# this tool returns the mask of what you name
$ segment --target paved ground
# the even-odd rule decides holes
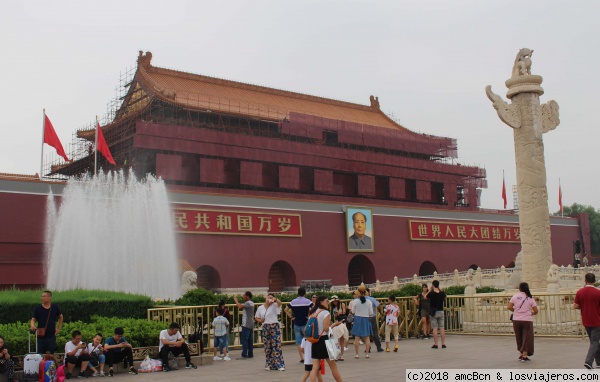
[[[405,381],[406,368],[417,369],[437,368],[458,369],[513,369],[517,371],[525,369],[582,369],[589,343],[587,339],[549,338],[535,338],[535,354],[529,363],[519,362],[514,337],[505,336],[499,337],[454,335],[447,338],[447,349],[431,349],[434,340],[409,339],[400,341],[399,353],[373,353],[370,359],[364,358],[364,345],[360,350],[360,359],[355,359],[353,346],[345,353],[345,362],[337,362],[344,381],[381,381],[386,380]],[[251,381],[255,382],[274,381],[300,381],[304,368],[299,359],[295,346],[284,346],[284,357],[286,361],[286,371],[264,371],[264,354],[261,348],[255,349],[255,357],[249,360],[241,359],[239,350],[232,351],[232,362],[217,361],[212,365],[201,366],[196,370],[181,369],[167,373],[152,373],[135,376],[120,373],[113,379],[126,380],[143,379],[147,382],[160,382],[215,381]],[[327,370],[323,380],[332,382],[331,372]]]

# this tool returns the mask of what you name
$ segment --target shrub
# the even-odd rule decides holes
[[[446,288],[445,287],[444,291],[446,294],[447,295],[464,295],[465,290],[465,286],[450,286]]]
[[[92,316],[101,313],[105,316],[111,316],[125,318],[145,318],[147,309],[155,305],[149,297],[119,292],[86,290],[70,290],[62,292],[53,292],[52,302],[59,306],[64,317],[65,322],[82,321],[86,322],[90,321]],[[0,292],[0,322],[29,322],[32,316],[34,307],[40,303],[40,297],[43,290],[18,290],[14,288]]]

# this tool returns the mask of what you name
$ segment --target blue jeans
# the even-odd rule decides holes
[[[246,357],[250,358],[253,357],[253,345],[254,341],[253,334],[253,329],[251,328],[242,327],[241,337],[242,347],[242,357]]]
[[[226,334],[222,336],[214,336],[214,347],[219,349],[220,352],[223,352],[223,348],[224,349],[228,350],[228,334]]]
[[[295,344],[297,345],[301,345],[302,341],[302,340],[305,336],[305,329],[306,325],[302,326],[293,325],[295,340]]]
[[[100,365],[105,364],[106,362],[106,356],[103,354],[99,354],[98,358],[99,360]],[[91,369],[92,367],[91,362],[89,363],[88,364],[87,369]]]

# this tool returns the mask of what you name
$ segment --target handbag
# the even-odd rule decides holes
[[[98,367],[100,363],[99,361],[99,357],[97,353],[95,352],[93,352],[90,356],[90,364],[94,367]]]
[[[347,323],[353,323],[354,319],[354,314],[351,312],[350,312],[347,317],[346,320]]]
[[[48,325],[49,321],[49,319],[52,309],[52,305],[50,305],[49,312],[46,323],[46,326],[43,328],[37,328],[36,335],[38,337],[44,337],[45,335],[46,329]]]
[[[341,348],[339,342],[335,337],[331,328],[329,328],[329,331],[327,337],[328,337],[325,341],[325,343],[327,350],[328,355],[330,360],[337,360],[339,357],[341,353]]]
[[[194,333],[188,335],[188,341],[191,343],[199,343],[199,353],[201,356],[204,352],[204,343],[202,337],[202,321],[201,317],[198,321],[198,323]]]
[[[513,321],[513,314],[512,312],[509,318],[510,321]],[[519,308],[520,310],[521,308],[526,300],[527,300],[528,297],[526,297],[526,298],[523,302]]]

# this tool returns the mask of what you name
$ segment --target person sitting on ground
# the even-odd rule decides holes
[[[230,361],[231,359],[228,355],[228,333],[229,321],[223,316],[224,310],[221,308],[216,308],[216,316],[211,325],[214,329],[214,354],[213,361],[221,360]],[[218,351],[223,353],[224,357],[222,358],[218,356]]]
[[[5,341],[3,336],[0,336],[0,372],[6,373],[9,382],[16,382],[19,380],[15,378],[14,366],[15,368],[15,363],[9,353],[4,341]]]
[[[67,369],[65,375],[66,379],[70,379],[73,370],[77,365],[80,369],[78,378],[86,378],[85,372],[90,358],[85,343],[81,341],[82,335],[79,330],[72,331],[72,340],[65,344],[65,364]]]
[[[114,375],[113,367],[114,363],[124,361],[124,366],[125,368],[129,367],[129,374],[139,374],[133,365],[133,358],[132,345],[123,337],[124,333],[124,329],[120,327],[115,328],[113,336],[107,338],[104,348],[107,352],[106,355],[106,359],[109,366],[109,372],[108,370],[109,377],[113,377]]]
[[[192,363],[188,346],[179,331],[180,327],[178,323],[174,322],[170,324],[169,328],[161,331],[159,337],[159,356],[163,364],[163,371],[166,372],[170,371],[168,364],[169,353],[172,353],[176,357],[183,353],[186,361],[186,369],[196,369],[197,367]]]
[[[101,342],[102,342],[103,337],[101,333],[97,333],[94,337],[91,343],[87,344],[87,351],[90,356],[90,361],[88,364],[88,368],[93,372],[92,377],[104,377],[105,375],[103,370],[105,365],[106,357],[104,354],[104,349]]]

